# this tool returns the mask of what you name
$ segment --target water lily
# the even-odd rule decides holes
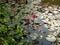
[[[56,37],[52,35],[48,35],[48,37],[46,37],[47,40],[51,42],[52,42],[56,41]]]
[[[37,33],[34,33],[29,36],[33,39],[31,40],[33,40],[37,39],[38,35]]]
[[[60,12],[56,11],[53,11],[54,14],[58,14]]]

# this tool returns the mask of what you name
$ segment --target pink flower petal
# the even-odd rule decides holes
[[[26,18],[26,22],[29,23],[30,21],[30,19],[28,18]]]
[[[12,10],[12,12],[16,12],[16,10]]]
[[[34,19],[37,17],[33,12],[32,17]]]

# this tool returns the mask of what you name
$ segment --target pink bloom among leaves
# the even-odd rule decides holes
[[[15,13],[16,11],[17,10],[13,10],[11,11]]]
[[[28,18],[26,18],[26,22],[29,23],[30,21],[30,19]]]
[[[37,17],[33,12],[32,14],[32,18],[35,19]]]

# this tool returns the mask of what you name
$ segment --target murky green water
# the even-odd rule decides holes
[[[60,0],[42,0],[42,3],[45,3],[50,2],[48,3],[53,4],[60,5]]]
[[[48,3],[53,4],[60,5],[60,0],[42,0],[42,3],[45,3],[50,2]],[[0,0],[0,2],[6,2],[4,0]]]

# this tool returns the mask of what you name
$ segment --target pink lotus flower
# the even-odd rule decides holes
[[[30,19],[28,18],[26,18],[26,22],[29,23],[30,21]]]
[[[32,18],[35,19],[37,17],[33,12],[32,14]]]
[[[17,10],[13,10],[11,11],[15,13],[16,11]]]

